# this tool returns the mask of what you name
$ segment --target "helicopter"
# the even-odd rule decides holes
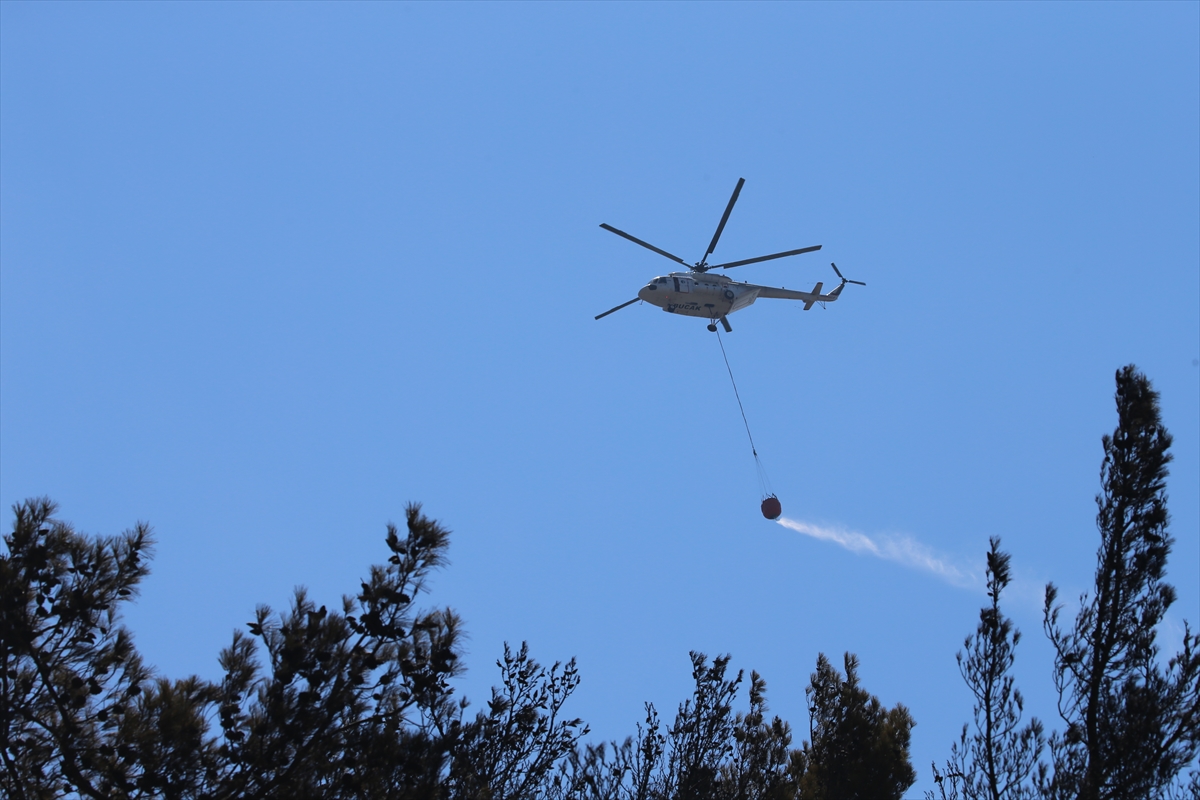
[[[817,303],[823,304],[837,300],[846,284],[867,285],[863,282],[845,278],[835,264],[830,263],[840,281],[839,285],[827,294],[823,294],[823,282],[818,281],[810,292],[799,291],[735,281],[723,275],[709,274],[710,270],[732,268],[816,251],[822,248],[818,245],[732,262],[711,265],[706,262],[713,253],[745,182],[744,177],[739,179],[706,253],[700,261],[690,265],[681,258],[605,223],[600,227],[680,264],[689,270],[655,277],[639,290],[637,297],[595,316],[596,321],[637,302],[645,301],[670,313],[709,319],[708,330],[716,333],[718,320],[727,333],[733,330],[726,316],[753,304],[758,298],[775,298],[803,301],[805,311]]]

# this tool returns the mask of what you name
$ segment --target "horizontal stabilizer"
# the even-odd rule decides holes
[[[814,287],[811,294],[819,297],[823,286],[823,282],[817,282]],[[813,305],[816,301],[816,299],[806,300],[803,310],[810,310]]]

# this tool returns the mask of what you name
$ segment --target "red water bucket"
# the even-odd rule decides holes
[[[761,510],[764,517],[769,520],[774,520],[778,518],[782,512],[781,504],[775,495],[770,495],[763,500],[761,506]]]

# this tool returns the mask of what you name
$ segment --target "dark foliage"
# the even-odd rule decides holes
[[[239,632],[219,657],[226,676],[218,687],[220,729],[218,795],[244,797],[421,797],[439,784],[446,756],[456,740],[459,709],[448,680],[459,672],[460,621],[449,608],[422,612],[415,604],[432,570],[444,563],[450,533],[410,504],[407,510],[407,536],[403,537],[389,524],[385,542],[391,554],[386,565],[373,567],[357,595],[344,597],[340,612],[318,607],[299,589],[288,612],[276,615],[267,607],[259,606],[248,636]],[[265,667],[259,663],[254,638],[260,639],[268,657]]]
[[[654,706],[647,703],[645,725],[639,725],[637,735],[619,744],[582,747],[564,764],[553,781],[548,797],[584,800],[670,800],[686,798],[712,798],[716,800],[770,800],[796,797],[797,785],[793,767],[798,751],[789,750],[791,735],[789,725],[778,717],[766,722],[765,682],[756,672],[751,675],[749,712],[735,714],[732,707],[744,675],[727,677],[729,656],[716,657],[710,665],[705,654],[691,653],[695,686],[692,698],[680,705],[673,725],[664,731]]]
[[[812,675],[807,693],[809,703],[811,742],[806,742],[803,751],[800,797],[806,800],[899,800],[916,779],[908,754],[914,720],[907,708],[900,704],[889,710],[860,686],[857,671],[859,662],[856,656],[846,652],[844,659],[845,673],[844,679],[822,653],[819,657],[816,671]]]
[[[727,676],[729,657],[718,657],[710,664],[704,654],[691,653],[695,688],[692,698],[679,707],[673,726],[663,731],[654,706],[648,703],[645,724],[622,745],[587,747],[566,763],[555,785],[565,789],[548,796],[586,800],[688,800],[699,797],[714,800],[897,800],[916,778],[907,756],[912,718],[901,704],[889,710],[858,685],[856,657],[846,654],[847,677],[843,679],[822,655],[807,691],[810,703],[812,741],[794,750],[789,724],[777,717],[767,722],[766,683],[756,672],[751,674],[748,712],[734,714],[732,707],[744,675]]]
[[[1035,718],[1022,727],[1023,698],[1011,674],[1020,633],[1000,610],[1000,595],[1011,580],[1010,555],[999,549],[999,539],[992,537],[987,557],[986,580],[990,604],[982,608],[976,633],[964,641],[965,656],[961,651],[957,656],[960,672],[975,698],[973,734],[965,724],[959,742],[954,745],[945,772],[932,768],[941,800],[1030,800],[1038,796],[1034,780],[1044,777],[1044,767],[1039,767],[1039,758],[1045,744],[1042,724]]]
[[[153,677],[138,657],[129,633],[119,624],[118,604],[134,595],[152,539],[144,524],[118,538],[86,538],[52,517],[56,507],[45,499],[17,505],[7,555],[0,559],[0,634],[2,711],[3,795],[14,798],[51,798],[71,794],[99,798],[432,797],[439,791],[452,757],[464,748],[460,711],[447,681],[458,672],[459,619],[449,610],[419,611],[414,604],[431,570],[444,563],[449,533],[410,505],[406,538],[390,525],[386,539],[391,555],[386,566],[374,567],[357,596],[344,598],[340,613],[317,607],[300,590],[286,614],[259,608],[248,635],[238,632],[219,658],[226,677],[216,684],[193,678],[175,682]],[[257,640],[263,642],[267,664],[259,664]]]
[[[1068,728],[1051,739],[1054,772],[1043,788],[1049,797],[1088,800],[1157,797],[1196,756],[1200,743],[1200,653],[1196,636],[1185,626],[1183,649],[1163,663],[1156,640],[1156,628],[1175,599],[1175,591],[1163,578],[1173,540],[1169,534],[1165,484],[1171,437],[1161,423],[1158,396],[1147,378],[1130,365],[1116,373],[1118,425],[1113,434],[1104,437],[1097,525],[1101,536],[1093,594],[1082,596],[1074,625],[1063,627],[1054,584],[1046,586],[1044,628],[1055,650],[1054,676],[1059,695],[1059,712]]]
[[[809,690],[814,715],[813,742],[793,750],[789,725],[777,717],[768,720],[765,680],[751,673],[748,712],[733,711],[744,674],[728,675],[729,658],[691,654],[695,690],[665,730],[649,703],[644,727],[621,745],[581,745],[588,728],[562,711],[580,679],[573,661],[544,668],[531,658],[526,645],[497,661],[502,679],[483,711],[468,720],[449,683],[460,669],[461,622],[450,609],[421,610],[417,604],[432,571],[444,563],[450,533],[410,504],[406,514],[407,533],[387,527],[389,558],[334,610],[315,604],[301,588],[284,613],[262,606],[219,656],[223,679],[166,681],[144,667],[117,613],[145,575],[152,535],[145,524],[115,539],[83,536],[53,517],[55,506],[46,499],[19,504],[7,554],[0,561],[0,640],[4,660],[1,795],[13,798],[272,798],[436,800],[685,800],[785,800],[834,797],[893,798],[912,781],[906,750],[911,720],[901,706],[889,712],[857,685],[856,661],[848,655],[846,682],[821,659]]]
[[[152,681],[135,650],[129,632],[119,623],[118,604],[132,595],[147,572],[145,561],[152,544],[149,528],[143,524],[119,537],[88,539],[52,518],[57,507],[47,499],[32,499],[15,507],[14,531],[4,539],[9,552],[0,561],[0,729],[4,793],[13,798],[57,798],[68,792],[94,798],[117,797],[139,791],[164,790],[164,797],[175,779],[187,780],[205,766],[195,733],[204,731],[203,721],[183,699],[205,694],[206,688],[191,680],[174,684]],[[156,735],[160,720],[178,736],[179,747],[163,748]]]
[[[488,713],[480,713],[471,724],[463,726],[452,750],[452,761],[446,784],[447,796],[464,800],[517,800],[541,795],[553,770],[576,751],[577,741],[589,731],[580,719],[560,720],[563,705],[579,682],[574,659],[564,667],[557,663],[548,671],[529,658],[527,646],[523,644],[519,652],[514,655],[506,643],[503,660],[497,662],[502,674],[502,688],[493,688]]]
[[[461,620],[448,608],[425,610],[416,605],[432,571],[444,564],[450,533],[410,504],[404,534],[389,524],[385,540],[390,556],[334,611],[311,601],[302,589],[282,614],[264,606],[221,654],[222,680],[165,680],[144,667],[118,612],[146,574],[153,537],[144,523],[117,537],[85,537],[54,517],[55,504],[39,498],[18,505],[0,568],[0,795],[9,798],[272,798],[436,800],[827,800],[897,800],[915,779],[907,756],[913,720],[903,704],[889,710],[859,685],[857,658],[846,653],[844,677],[821,654],[807,690],[811,738],[796,750],[788,723],[768,716],[765,680],[751,672],[748,712],[733,712],[744,675],[728,675],[730,658],[691,653],[695,690],[666,729],[650,703],[636,735],[621,744],[583,745],[587,727],[562,712],[579,679],[574,661],[543,668],[525,647],[505,650],[488,708],[469,719],[449,683],[460,671]],[[1010,559],[993,539],[988,557],[989,603],[959,656],[960,671],[975,697],[975,733],[965,727],[943,774],[935,769],[942,798],[1200,798],[1200,645],[1186,624],[1182,652],[1162,658],[1154,634],[1176,595],[1164,578],[1170,547],[1165,487],[1171,440],[1160,420],[1157,396],[1144,376],[1129,366],[1117,374],[1118,427],[1105,438],[1097,521],[1101,536],[1094,594],[1084,595],[1073,626],[1064,627],[1054,585],[1047,586],[1044,625],[1055,651],[1055,676],[1066,732],[1050,737],[1051,766],[1037,762],[1044,743],[1038,720],[1021,725],[1023,700],[1010,675],[1020,634],[999,607],[1010,578]]]

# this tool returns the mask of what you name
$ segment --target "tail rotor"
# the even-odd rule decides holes
[[[836,264],[831,262],[831,266],[841,281],[841,287],[848,283],[857,285],[866,286],[866,283],[861,281],[846,279],[837,267]]]

